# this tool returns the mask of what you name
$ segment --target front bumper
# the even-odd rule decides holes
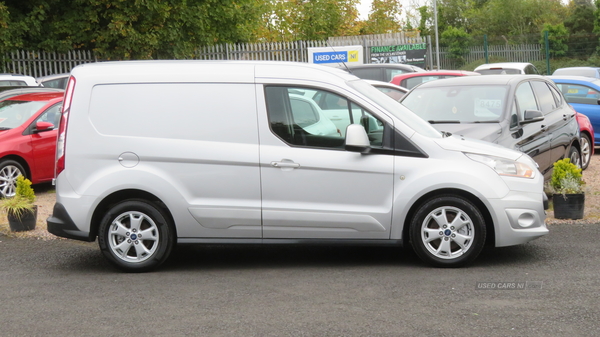
[[[511,192],[502,199],[494,199],[490,200],[495,218],[495,247],[501,247],[522,244],[548,234],[550,230],[546,227],[545,220],[546,216],[545,211],[544,193]]]

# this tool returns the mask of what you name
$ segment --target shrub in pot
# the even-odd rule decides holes
[[[17,177],[15,195],[12,197],[6,198],[0,201],[0,208],[6,212],[11,231],[25,231],[35,229],[37,218],[37,206],[34,205],[35,199],[34,191],[31,186],[31,181],[22,176]]]
[[[585,192],[584,194],[585,183],[582,178],[582,170],[570,161],[569,157],[556,162],[553,167],[553,171],[550,182],[549,190],[551,190],[554,209],[554,217],[558,219],[582,219],[584,214]]]

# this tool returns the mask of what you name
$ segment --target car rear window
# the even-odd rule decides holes
[[[483,69],[475,71],[483,75],[500,74],[522,74],[523,72],[519,69],[499,68],[494,68],[490,69]]]

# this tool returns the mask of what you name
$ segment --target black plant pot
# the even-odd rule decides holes
[[[554,217],[558,219],[582,219],[584,216],[584,212],[585,194],[568,194],[564,195],[560,194],[554,194],[553,199]]]
[[[27,231],[35,229],[36,225],[37,217],[37,205],[34,205],[32,211],[27,211],[29,210],[24,211],[20,218],[12,214],[7,215],[8,220],[11,231],[16,232]]]

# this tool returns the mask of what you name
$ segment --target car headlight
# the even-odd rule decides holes
[[[497,157],[478,154],[469,153],[465,153],[466,156],[473,160],[484,164],[490,167],[496,171],[499,175],[517,177],[534,179],[537,170],[524,163],[504,158]]]

